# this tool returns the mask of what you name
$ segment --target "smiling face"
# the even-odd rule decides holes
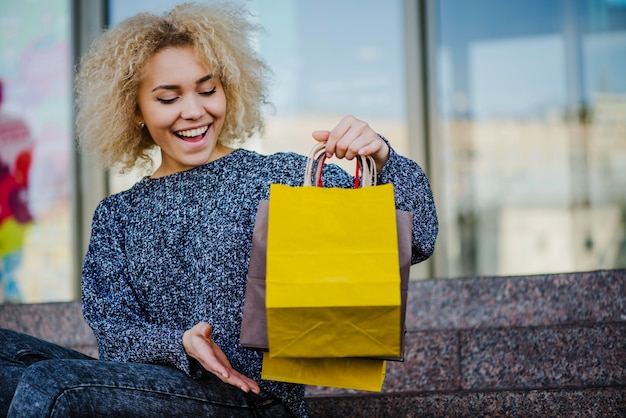
[[[144,122],[155,143],[161,148],[162,162],[152,177],[160,177],[189,169],[209,162],[228,154],[231,150],[217,142],[226,114],[226,97],[218,76],[199,62],[191,47],[170,47],[157,52],[147,64],[146,75],[139,86],[138,95],[139,112],[137,116],[138,122]]]

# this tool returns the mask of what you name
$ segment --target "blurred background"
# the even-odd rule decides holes
[[[267,114],[267,133],[244,146],[262,153],[282,151],[309,152],[312,130],[332,128],[347,113],[363,119],[390,140],[396,150],[420,163],[431,181],[440,221],[440,233],[433,259],[412,268],[412,279],[538,274],[626,267],[626,0],[234,0],[247,6],[265,30],[255,45],[276,73],[271,89],[274,110]],[[139,11],[162,12],[181,2],[172,0],[0,0],[0,77],[1,83],[0,132],[0,302],[43,302],[79,299],[80,268],[89,237],[91,217],[98,200],[131,186],[140,175],[108,173],[79,152],[73,132],[73,76],[77,61],[100,31]]]

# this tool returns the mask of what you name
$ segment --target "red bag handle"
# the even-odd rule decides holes
[[[326,160],[325,143],[317,143],[312,149],[308,157],[305,172],[304,185],[315,185],[322,188],[322,169]],[[354,188],[365,187],[375,185],[377,174],[375,162],[371,156],[362,156],[358,155],[356,159],[356,170],[354,184]]]

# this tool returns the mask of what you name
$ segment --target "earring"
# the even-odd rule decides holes
[[[139,122],[139,126],[141,130],[142,129],[145,127],[145,123],[143,122]]]

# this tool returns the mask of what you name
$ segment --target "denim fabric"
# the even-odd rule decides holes
[[[208,372],[198,379],[193,379],[175,368],[157,365],[100,361],[77,352],[18,332],[0,329],[0,416],[19,417],[190,417],[198,416],[225,417],[293,417],[292,413],[274,396],[263,392],[259,395],[244,392],[223,382]]]

